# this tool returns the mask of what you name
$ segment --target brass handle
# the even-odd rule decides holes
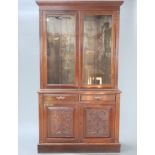
[[[100,96],[95,96],[94,98],[97,100],[100,100],[104,97]]]
[[[66,98],[63,96],[57,96],[56,98],[59,100],[64,100]]]

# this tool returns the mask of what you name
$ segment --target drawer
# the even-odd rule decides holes
[[[56,101],[78,101],[78,95],[63,94],[45,94],[44,96],[44,100],[45,102]]]
[[[99,95],[95,94],[93,95],[81,95],[81,98],[79,98],[83,101],[88,101],[92,100],[101,101],[115,101],[115,95]]]

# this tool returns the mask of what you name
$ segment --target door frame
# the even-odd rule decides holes
[[[43,88],[76,88],[78,87],[79,75],[79,71],[78,73],[79,67],[79,23],[79,16],[77,11],[63,11],[53,10],[55,11],[49,10],[44,11],[46,10],[40,12],[40,82],[41,80],[40,87]],[[75,40],[76,38],[75,44],[76,48],[75,59],[75,71],[74,84],[48,84],[47,77],[47,27],[46,18],[51,15],[74,15],[75,17]]]
[[[116,84],[117,76],[116,72],[117,70],[117,59],[116,42],[116,15],[117,17],[116,11],[98,11],[93,10],[89,11],[80,11],[80,16],[79,14],[80,22],[80,60],[81,58],[80,65],[80,75],[79,82],[80,80],[79,87],[82,88],[113,88],[117,87],[117,82]],[[83,59],[84,61],[83,52],[83,48],[84,32],[84,16],[87,15],[111,15],[112,17],[112,39],[111,56],[111,84],[95,85],[91,85],[83,84]]]

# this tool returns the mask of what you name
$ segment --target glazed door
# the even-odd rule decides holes
[[[110,11],[103,12],[103,11],[98,12],[94,11],[82,11],[78,12],[70,11],[43,11],[43,17],[41,27],[42,32],[41,39],[42,56],[41,57],[41,88],[78,88],[76,87],[85,88],[115,88],[117,79],[116,71],[117,73],[116,35],[116,16],[114,12]]]
[[[82,69],[81,74],[81,87],[92,88],[110,88],[114,87],[115,83],[115,66],[114,59],[115,53],[114,49],[115,45],[115,22],[113,12],[82,12],[81,19],[81,27],[84,29],[81,29],[82,38],[81,43],[81,53],[82,57],[81,66]]]
[[[114,120],[115,119],[114,114],[114,106],[112,105],[108,105],[95,103],[83,103],[82,102],[80,111],[81,111],[80,117],[81,129],[81,142],[114,142]]]
[[[77,108],[76,104],[66,103],[56,103],[54,104],[45,104],[44,111],[44,132],[45,142],[77,142],[78,134],[78,125]]]
[[[43,20],[43,47],[42,45],[43,63],[41,65],[43,72],[41,78],[43,78],[43,87],[50,88],[56,87],[57,88],[61,87],[68,88],[66,87],[72,88],[77,87],[78,83],[78,45],[77,47],[78,41],[78,26],[77,20],[78,22],[78,16],[76,12],[64,11],[44,11]]]

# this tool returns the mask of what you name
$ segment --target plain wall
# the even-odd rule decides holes
[[[38,7],[34,0],[19,0],[19,155],[37,155],[38,131],[38,96],[36,92],[39,90],[39,51],[39,12]],[[120,35],[119,58],[119,87],[122,92],[121,99],[120,127],[120,141],[122,145],[122,150],[120,154],[117,155],[136,155],[136,129],[136,120],[137,118],[136,113],[137,109],[136,102],[136,59],[137,61],[136,54],[136,0],[125,0],[125,3],[121,6],[120,23]],[[109,153],[108,155],[113,155]],[[96,155],[96,153],[93,154]]]

